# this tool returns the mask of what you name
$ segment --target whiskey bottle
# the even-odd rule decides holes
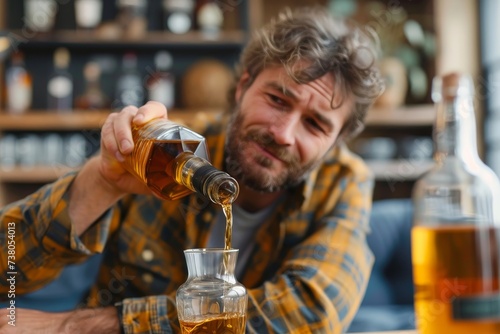
[[[123,56],[122,67],[122,72],[118,79],[116,89],[116,98],[114,107],[120,109],[126,106],[131,105],[139,107],[143,102],[145,93],[144,90],[143,81],[137,69],[137,57],[135,53],[128,52]]]
[[[223,26],[224,20],[223,10],[216,0],[198,0],[196,8],[196,16],[197,28],[208,38],[217,38]]]
[[[73,104],[73,80],[71,74],[67,71],[70,63],[70,54],[67,48],[58,48],[54,53],[54,72],[51,78],[49,79],[47,88],[48,96],[48,109],[63,111],[71,111]]]
[[[109,100],[102,90],[100,86],[101,69],[98,63],[91,61],[85,65],[84,70],[84,78],[86,82],[86,86],[85,90],[82,95],[78,96],[75,101],[75,107],[81,109],[104,109],[109,107]]]
[[[171,53],[165,51],[160,51],[155,56],[154,63],[155,61],[155,70],[148,79],[146,83],[148,91],[149,100],[157,101],[165,105],[169,109],[174,108],[175,94],[175,77],[170,71],[173,62]]]
[[[472,79],[468,76],[453,73],[434,79],[432,96],[436,106],[436,118],[434,127],[435,167],[417,181],[413,193],[415,207],[412,231],[412,258],[417,326],[421,334],[453,333],[457,334],[476,333],[487,334],[500,333],[500,242],[500,182],[494,172],[481,161],[477,151]]]
[[[193,18],[195,6],[195,0],[163,0],[164,20],[164,25],[165,29],[175,34],[185,34],[193,28]]]
[[[6,104],[7,110],[11,113],[22,113],[26,111],[31,107],[32,99],[32,78],[25,65],[23,55],[19,50],[12,55],[11,67],[10,65],[6,71],[6,85],[7,99]]]
[[[134,151],[125,159],[125,168],[147,185],[157,196],[169,200],[176,200],[194,192],[197,192],[205,196],[215,203],[223,205],[231,204],[237,197],[239,190],[238,183],[228,174],[213,167],[208,160],[208,153],[204,137],[193,131],[183,126],[166,119],[156,119],[139,127],[133,126],[132,131],[134,143]]]
[[[117,0],[116,3],[118,11],[117,16],[117,21],[125,37],[129,39],[138,39],[143,38],[147,31],[148,21],[147,16],[148,0]]]

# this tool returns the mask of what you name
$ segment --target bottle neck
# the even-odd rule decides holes
[[[173,174],[176,181],[193,191],[200,193],[209,198],[212,202],[223,205],[228,205],[234,202],[239,192],[239,187],[237,181],[228,174],[215,168],[206,160],[193,154],[192,152],[183,152],[176,157],[173,164],[174,170]]]
[[[442,163],[447,158],[454,158],[464,161],[465,163],[479,159],[477,149],[475,116],[474,111],[472,97],[466,96],[454,96],[456,97],[446,99],[437,105],[437,116],[434,130],[435,144],[435,158],[438,163]]]

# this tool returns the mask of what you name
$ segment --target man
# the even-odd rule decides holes
[[[233,97],[234,102],[228,125],[224,119],[208,127],[205,134],[214,166],[225,170],[238,180],[241,192],[234,206],[234,248],[240,248],[237,277],[248,288],[249,298],[247,331],[257,333],[339,333],[346,330],[362,298],[372,263],[372,257],[365,240],[371,202],[372,178],[363,162],[347,150],[343,141],[360,130],[365,113],[382,88],[380,76],[373,66],[375,52],[362,32],[334,20],[322,9],[302,10],[283,14],[257,34],[243,51]],[[85,302],[86,308],[72,312],[49,314],[36,311],[18,310],[17,326],[32,332],[43,329],[49,332],[162,333],[180,332],[174,302],[176,290],[186,279],[183,249],[222,246],[224,220],[219,206],[202,200],[195,194],[174,202],[163,201],[153,196],[148,188],[126,171],[121,163],[133,148],[131,124],[140,125],[154,118],[168,117],[165,107],[154,101],[139,108],[129,107],[110,115],[102,129],[101,153],[86,163],[78,173],[64,177],[22,201],[7,207],[1,212],[2,232],[6,233],[9,223],[16,226],[16,293],[20,294],[42,286],[57,276],[65,265],[83,260],[95,253],[104,253],[98,279]],[[8,289],[5,264],[8,250],[6,244],[2,252],[2,293]],[[5,324],[1,331],[13,330]]]

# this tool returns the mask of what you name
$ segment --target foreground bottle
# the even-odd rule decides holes
[[[413,196],[415,206],[414,223],[412,230],[412,256],[415,291],[415,309],[419,334],[441,334],[445,333],[462,334],[470,333],[485,334],[500,333],[500,183],[493,171],[483,164],[477,153],[474,109],[473,104],[473,84],[470,77],[454,73],[434,79],[432,96],[437,108],[436,122],[434,128],[435,154],[435,167],[415,184]]]
[[[246,288],[235,279],[234,272],[238,253],[237,249],[189,249],[184,251],[188,270],[188,277],[185,283],[178,288],[176,295],[176,305],[182,334],[244,334],[246,330],[247,294]]]
[[[213,167],[208,160],[208,153],[204,137],[193,131],[183,126],[166,119],[156,119],[141,126],[132,128],[133,139],[135,144],[133,152],[126,158],[125,165],[128,170],[149,186],[156,195],[169,200],[176,200],[194,192],[202,194],[215,203],[223,205],[231,204],[236,198],[239,192],[239,186],[235,179],[228,174]]]

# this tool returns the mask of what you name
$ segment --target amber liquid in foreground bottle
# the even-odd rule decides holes
[[[437,113],[434,129],[435,153],[435,167],[416,182],[413,192],[415,210],[414,224],[412,230],[412,258],[417,328],[420,334],[500,334],[500,291],[499,287],[500,271],[500,183],[497,177],[479,158],[477,152],[474,116],[472,80],[467,76],[451,74],[434,80],[433,87],[433,98],[436,103]]]
[[[198,134],[180,125],[165,119],[158,119],[139,127],[133,127],[132,134],[135,145],[133,151],[126,159],[125,165],[128,170],[145,183],[157,196],[169,200],[177,200],[193,192],[197,192],[205,196],[215,203],[228,206],[236,199],[239,189],[238,183],[228,174],[213,167],[208,160],[208,154],[205,144],[205,139]]]
[[[208,333],[213,334],[245,334],[246,326],[246,316],[236,313],[234,314],[222,314],[221,316],[215,317],[205,320],[202,322],[198,322],[180,321],[181,328],[182,330],[182,334],[204,334]]]
[[[412,232],[412,249],[414,260],[414,276],[416,285],[415,308],[417,313],[420,333],[425,334],[451,333],[456,334],[491,334],[500,333],[499,257],[500,228],[490,227],[480,228],[465,224],[465,226],[432,228],[424,227],[415,227]]]

